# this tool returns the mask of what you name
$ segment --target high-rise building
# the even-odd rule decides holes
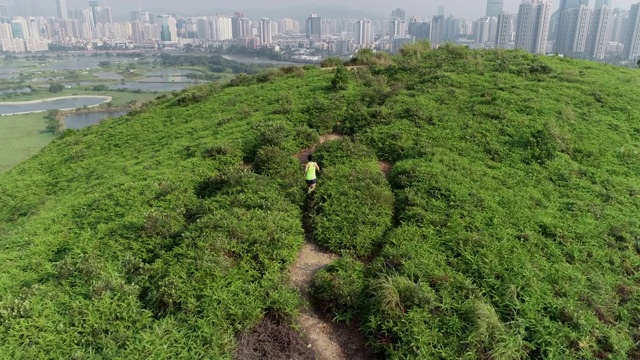
[[[528,2],[524,2],[520,5],[519,10],[516,27],[516,31],[515,48],[522,49],[531,53],[540,54],[545,54],[549,28],[551,2],[544,0],[529,0]]]
[[[501,13],[497,18],[497,23],[496,38],[495,42],[497,48],[508,48],[513,41],[514,35],[514,27],[515,16],[511,14]]]
[[[407,34],[406,29],[406,25],[405,21],[398,18],[394,18],[396,19],[391,20],[389,29],[390,39],[392,40],[397,37],[403,37]]]
[[[439,7],[438,5],[438,16],[444,16],[445,14],[445,7],[444,5],[440,5]]]
[[[640,2],[632,5],[630,10],[624,38],[624,42],[623,57],[632,61],[638,59],[640,56]]]
[[[316,14],[311,14],[307,20],[306,25],[306,34],[307,38],[320,38],[322,35],[322,19]]]
[[[295,35],[299,34],[300,30],[300,22],[296,20],[289,18],[282,18],[284,19],[279,19],[277,23],[278,23],[279,31],[282,34],[291,35]]]
[[[494,42],[496,38],[496,32],[497,24],[496,17],[484,17],[477,20],[476,23],[475,42],[478,44],[482,44],[490,42]]]
[[[603,6],[611,7],[612,3],[612,0],[595,0],[594,10],[595,8],[596,10]]]
[[[586,50],[587,39],[591,22],[591,18],[593,14],[593,10],[583,6],[567,9],[561,12],[555,46],[555,50],[560,54],[573,56],[577,54],[584,53]]]
[[[486,13],[486,17],[496,17],[503,12],[503,0],[487,0]]]
[[[239,12],[235,12],[233,17],[232,20],[232,33],[233,39],[241,38],[240,37],[240,18],[244,17],[244,15],[243,14]]]
[[[444,15],[437,15],[432,18],[430,33],[430,37],[431,45],[435,47],[441,44],[445,39],[445,19]]]
[[[28,39],[29,37],[28,28],[28,24],[26,19],[22,17],[14,17],[11,23],[11,27],[14,40],[15,39]]]
[[[417,40],[422,40],[430,38],[430,23],[427,21],[423,22],[422,19],[416,17],[412,17],[408,25],[408,31],[409,35],[413,36]]]
[[[10,17],[9,14],[9,9],[8,5],[4,4],[0,4],[0,18],[2,18],[6,19]]]
[[[612,23],[612,9],[605,5],[603,5],[593,11],[587,43],[587,56],[592,59],[604,59],[606,52],[606,48],[610,35],[610,31]]]
[[[177,22],[175,18],[171,16],[167,15],[157,15],[156,17],[159,21],[160,37],[160,41],[165,45],[172,43],[177,41]]]
[[[613,42],[622,43],[624,42],[624,36],[628,19],[628,15],[626,12],[622,13],[623,12],[616,13],[614,11],[611,28],[609,41]]]
[[[0,23],[0,40],[9,40],[13,39],[12,29],[11,28],[11,24],[5,23]]]
[[[396,9],[392,11],[391,16],[392,19],[395,19],[406,20],[406,11],[400,8],[396,8]]]
[[[568,9],[574,8],[578,8],[581,6],[588,6],[590,0],[560,0],[559,8],[552,14],[550,19],[549,34],[549,39],[556,39],[558,30],[560,25],[560,16],[562,12]]]
[[[113,23],[113,19],[112,10],[110,7],[106,7],[100,9],[97,15],[98,17],[97,16],[96,24],[111,24]]]
[[[40,39],[40,28],[37,19],[34,17],[30,17],[27,19],[28,31],[29,35],[28,38],[31,39]]]
[[[97,1],[89,1],[89,5],[91,12],[92,20],[92,24],[95,28],[95,26],[98,22],[98,15],[101,9],[100,10],[99,2]]]
[[[66,0],[56,0],[57,10],[57,15],[58,19],[66,20],[68,17],[67,11]]]
[[[357,21],[356,28],[356,43],[362,47],[369,47],[373,41],[373,25],[370,19],[362,19]]]
[[[268,45],[272,43],[273,42],[272,37],[272,33],[271,20],[267,18],[261,18],[259,24],[259,31],[260,43],[263,45]]]
[[[589,1],[591,0],[560,0],[560,5],[558,11],[562,12],[563,11],[572,8],[578,8],[581,6],[589,6]]]

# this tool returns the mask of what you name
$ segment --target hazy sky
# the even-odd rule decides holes
[[[432,15],[437,12],[438,5],[445,5],[445,11],[447,15],[452,14],[458,17],[473,18],[484,16],[486,4],[486,0],[424,0],[420,1],[410,0],[352,0],[345,2],[336,1],[290,0],[236,0],[230,1],[209,0],[99,0],[101,4],[109,5],[114,9],[114,13],[121,13],[138,8],[138,2],[144,8],[164,8],[170,10],[193,13],[207,9],[218,9],[239,10],[272,7],[284,8],[292,6],[320,4],[327,6],[332,3],[353,8],[360,8],[382,13],[390,13],[393,8],[397,7],[404,8],[409,16],[415,15],[420,16]],[[513,13],[517,12],[518,5],[521,0],[505,0],[505,10]],[[613,6],[629,9],[632,3],[636,3],[640,0],[613,0]],[[88,0],[67,0],[68,7],[87,7]],[[50,2],[54,4],[54,0],[39,0],[42,4]],[[558,7],[559,0],[554,0],[554,9]],[[591,0],[592,7],[595,0]]]

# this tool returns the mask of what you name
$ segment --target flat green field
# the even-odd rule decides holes
[[[0,142],[2,145],[2,151],[0,151],[0,173],[4,172],[21,162],[32,156],[54,139],[52,134],[43,132],[46,126],[44,118],[44,113],[32,114],[0,117]]]
[[[0,116],[0,144],[2,144],[2,151],[0,151],[0,173],[6,172],[14,166],[34,155],[55,138],[52,134],[44,132],[46,126],[44,117],[47,113],[30,114],[9,116]],[[60,93],[54,94],[47,92],[41,92],[37,95],[48,95],[39,97],[27,97],[21,98],[17,101],[25,101],[43,98],[76,95],[101,95],[114,97],[112,101],[115,107],[123,106],[134,99],[140,104],[151,100],[158,96],[157,94],[141,94],[111,91],[98,92],[92,91],[70,90],[66,90]]]

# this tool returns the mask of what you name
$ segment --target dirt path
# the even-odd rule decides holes
[[[336,324],[319,312],[309,307],[301,311],[299,322],[304,333],[310,342],[310,346],[314,352],[318,360],[364,360],[372,358],[365,350],[364,340],[355,326],[348,327],[343,324]],[[328,265],[334,260],[338,259],[338,255],[326,251],[311,241],[310,229],[305,225],[305,230],[307,234],[305,243],[291,269],[290,283],[297,288],[308,305],[310,301],[309,287],[316,272]],[[344,135],[334,134],[322,135],[317,145],[299,152],[296,156],[303,165],[307,160],[307,156],[315,151],[317,146],[326,142],[342,139]]]
[[[306,163],[308,155],[313,153],[316,150],[317,146],[322,144],[328,141],[332,141],[339,140],[346,137],[343,135],[333,133],[329,134],[320,136],[318,143],[312,147],[303,150],[296,154],[296,157],[300,162],[302,164]]]

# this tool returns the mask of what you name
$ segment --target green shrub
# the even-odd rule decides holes
[[[322,170],[316,195],[319,199],[317,214],[313,219],[314,229],[313,235],[317,242],[335,252],[347,252],[359,257],[368,256],[381,243],[383,235],[391,225],[393,210],[393,198],[385,178],[378,167],[378,163],[371,156],[371,151],[362,145],[346,141],[337,141],[318,148],[316,156]]]
[[[349,83],[349,73],[344,66],[341,65],[336,68],[333,78],[331,82],[331,88],[335,91],[340,91],[348,89]]]
[[[365,267],[363,263],[350,257],[343,257],[327,266],[316,273],[311,284],[310,289],[311,295],[316,306],[320,307],[325,312],[331,315],[336,319],[349,322],[360,309],[366,287],[364,276]]]
[[[335,57],[329,57],[327,58],[326,58],[322,61],[320,66],[323,68],[327,68],[338,67],[343,65],[343,61],[339,58]]]
[[[311,128],[316,130],[321,134],[325,134],[334,131],[343,120],[348,107],[344,98],[336,95],[336,96],[330,99],[314,98],[312,104],[307,107],[304,111],[308,118],[307,125]]]

